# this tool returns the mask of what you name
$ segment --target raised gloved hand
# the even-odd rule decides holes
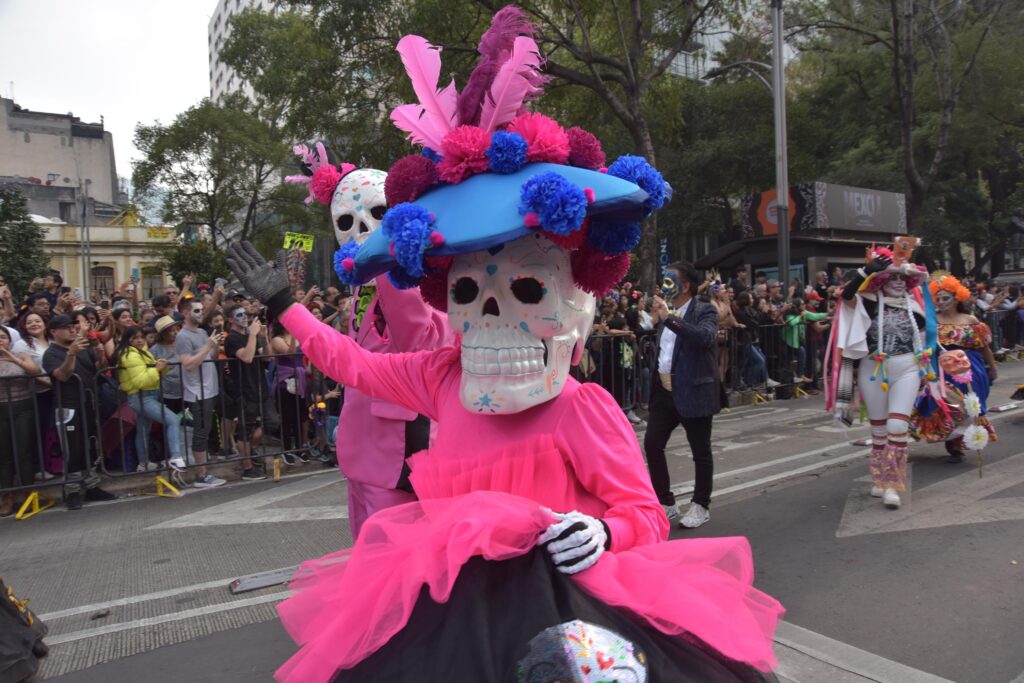
[[[659,373],[662,385],[667,391],[672,392],[672,378],[671,373]]]
[[[892,258],[885,256],[879,256],[864,267],[865,274],[869,275],[886,270],[892,264]]]
[[[269,264],[249,241],[243,241],[229,246],[227,257],[228,266],[243,285],[245,290],[254,295],[259,301],[267,306],[270,313],[276,318],[294,302],[285,263],[286,253],[283,249],[278,252],[274,262]]]
[[[610,535],[607,527],[602,521],[579,512],[574,511],[567,513],[552,513],[560,520],[550,526],[538,539],[538,544],[545,545],[559,571],[566,574],[574,574],[592,566],[610,545]]]

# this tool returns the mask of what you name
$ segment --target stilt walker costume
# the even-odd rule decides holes
[[[395,403],[371,397],[349,386],[341,412],[336,449],[340,469],[348,479],[348,517],[353,539],[357,536],[365,520],[377,510],[416,500],[408,479],[407,457],[428,446],[430,429],[429,419]],[[359,287],[345,270],[338,273],[345,284],[356,285],[348,333],[363,348],[374,353],[398,353],[439,348],[452,342],[446,316],[425,303],[417,288],[399,289],[383,277]],[[309,184],[308,204],[314,200],[330,206],[332,223],[339,246],[336,258],[363,243],[377,230],[387,209],[386,190],[386,172],[336,162],[330,151],[318,143],[312,151],[303,144],[294,148],[302,163],[304,175],[286,177],[287,182]]]
[[[910,417],[923,380],[934,380],[933,347],[925,345],[926,314],[920,292],[915,291],[927,278],[927,270],[908,261],[917,238],[905,237],[897,240],[896,250],[880,248],[869,251],[869,261],[844,288],[835,343],[843,361],[835,380],[826,383],[834,393],[828,402],[845,422],[853,394],[853,376],[870,419],[872,442],[870,469],[873,483],[872,496],[881,497],[886,507],[897,508],[901,503],[899,494],[905,491]],[[852,368],[853,361],[860,361],[856,371]]]
[[[232,246],[228,263],[249,290],[259,295],[303,345],[303,350],[325,373],[371,396],[396,403],[438,421],[435,444],[409,460],[418,501],[379,511],[367,521],[353,548],[302,565],[293,584],[298,593],[278,607],[283,623],[302,648],[276,673],[279,681],[731,681],[772,679],[772,635],[783,608],[754,587],[749,543],[741,537],[666,542],[669,523],[652,489],[635,435],[615,400],[601,387],[572,380],[569,366],[580,359],[594,314],[594,294],[606,291],[624,275],[644,217],[665,202],[666,184],[642,158],[624,156],[607,167],[599,141],[581,129],[566,130],[547,117],[521,111],[525,100],[541,93],[540,55],[530,26],[517,8],[501,9],[480,42],[481,63],[460,95],[453,84],[438,90],[440,51],[418,36],[407,36],[397,45],[421,103],[397,108],[391,118],[428,150],[397,161],[388,177],[404,188],[405,202],[391,206],[380,229],[340,261],[340,267],[361,281],[384,273],[398,288],[418,285],[461,336],[461,346],[404,354],[371,354],[292,303],[282,264],[268,264],[246,243]]]

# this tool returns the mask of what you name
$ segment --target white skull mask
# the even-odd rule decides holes
[[[578,363],[594,316],[595,298],[574,285],[568,252],[554,244],[541,234],[535,233],[509,243],[494,254],[484,251],[458,256],[453,263],[449,275],[448,320],[453,330],[462,334],[460,400],[468,411],[489,414],[514,414],[554,398],[564,389],[571,365]]]
[[[387,208],[385,196],[385,180],[388,173],[375,169],[357,169],[344,176],[335,189],[330,206],[332,222],[339,247],[352,240],[361,245],[380,225]]]

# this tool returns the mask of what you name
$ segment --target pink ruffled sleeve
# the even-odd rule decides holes
[[[611,533],[611,550],[617,552],[637,546],[660,542],[667,539],[669,528],[668,520],[653,490],[649,475],[634,431],[614,399],[598,385],[588,383],[580,386],[573,399],[573,406],[562,420],[558,436],[568,445],[574,469],[583,487],[609,506],[603,518]]]
[[[377,278],[378,300],[387,323],[394,350],[398,352],[406,352],[432,349],[451,344],[454,338],[447,323],[447,316],[429,305],[423,300],[418,288],[403,290],[397,288],[384,276]]]
[[[458,362],[458,350],[449,347],[414,353],[387,354],[373,353],[362,348],[352,339],[318,320],[304,306],[292,305],[279,319],[300,343],[303,352],[317,368],[333,379],[347,386],[351,386],[372,397],[386,400],[437,420],[437,396],[439,387],[453,364]]]

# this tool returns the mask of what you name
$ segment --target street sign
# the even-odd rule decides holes
[[[314,236],[309,234],[286,232],[284,238],[284,248],[289,250],[298,248],[306,252],[312,252]]]

